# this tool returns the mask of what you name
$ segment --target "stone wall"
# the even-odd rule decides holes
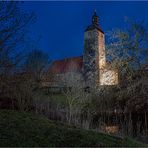
[[[118,74],[117,70],[114,70],[108,69],[108,67],[106,63],[105,48],[105,43],[104,34],[100,31],[96,29],[91,30],[87,31],[86,31],[84,35],[84,49],[83,66],[83,70],[86,83],[86,85],[90,85],[90,87],[93,85],[117,85],[118,83]]]

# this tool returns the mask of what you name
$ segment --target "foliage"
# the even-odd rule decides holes
[[[132,140],[127,138],[125,139],[95,132],[77,129],[77,128],[60,123],[56,123],[52,122],[44,117],[29,113],[4,110],[1,110],[0,113],[0,146],[6,146],[10,147],[17,146],[33,146],[37,147],[40,146],[59,147],[72,146],[76,147],[85,146],[89,147],[90,146],[147,146],[143,144]]]
[[[12,106],[14,106],[13,104],[17,99],[17,103],[14,105],[22,103],[23,104],[27,104],[24,102],[31,102],[29,101],[25,100],[30,98],[30,96],[26,97],[27,94],[30,94],[28,87],[25,86],[29,85],[27,83],[31,80],[24,80],[24,73],[19,73],[19,76],[18,73],[22,62],[24,58],[22,53],[24,46],[27,30],[26,31],[27,26],[31,24],[34,20],[34,14],[30,12],[29,13],[25,12],[19,8],[19,2],[9,1],[1,1],[0,4],[0,56],[0,102],[10,100],[8,101],[12,103]],[[19,106],[20,109],[23,106]],[[26,84],[24,83],[27,82]]]
[[[143,111],[141,110],[146,111],[144,107],[148,105],[147,103],[147,99],[143,99],[148,95],[146,90],[147,88],[148,81],[147,76],[147,63],[148,39],[148,32],[147,28],[143,22],[141,22],[131,21],[127,23],[127,28],[126,26],[125,30],[119,30],[121,29],[111,31],[108,33],[109,39],[108,38],[107,53],[108,58],[111,62],[111,67],[118,69],[119,73],[120,84],[118,87],[119,90],[117,94],[118,100],[118,101],[123,103],[121,103],[123,111],[132,112]],[[124,106],[123,108],[123,104],[125,104]]]
[[[147,125],[148,100],[147,98],[148,94],[147,90],[148,86],[147,67],[145,66],[147,63],[148,39],[148,31],[142,22],[130,22],[128,26],[125,30],[114,30],[109,33],[109,41],[107,47],[107,56],[111,64],[109,64],[109,68],[118,69],[119,74],[120,84],[115,88],[99,86],[101,87],[92,86],[91,90],[86,90],[84,86],[84,82],[81,74],[70,72],[59,76],[61,81],[60,80],[59,85],[65,88],[59,96],[51,95],[39,94],[39,83],[42,79],[47,66],[49,65],[48,56],[40,50],[37,49],[33,50],[27,55],[25,63],[25,71],[18,71],[18,67],[22,67],[22,60],[24,60],[22,53],[26,32],[26,28],[34,19],[34,15],[31,13],[26,13],[19,9],[18,2],[11,2],[0,2],[0,84],[0,107],[3,108],[3,100],[8,104],[7,100],[10,100],[11,109],[17,109],[24,111],[34,110],[38,113],[42,113],[50,118],[65,121],[64,117],[66,117],[66,122],[70,124],[78,125],[86,129],[89,129],[95,117],[99,120],[99,125],[97,121],[96,127],[105,122],[106,118],[110,117],[106,114],[112,112],[123,113],[128,112],[131,116],[133,112],[139,112],[144,113],[145,117],[140,121],[142,126],[139,128],[145,128],[145,134],[147,131]],[[7,125],[8,121],[4,117],[4,115],[16,122],[12,123],[13,130],[10,123],[8,126],[5,137],[2,137],[3,143],[5,144],[10,142],[10,147],[15,145],[20,146],[63,146],[90,146],[108,146],[113,145],[117,146],[116,143],[111,143],[116,139],[105,135],[100,135],[80,130],[76,130],[59,125],[59,127],[55,124],[50,124],[47,120],[40,123],[38,119],[24,114],[24,118],[18,114],[19,121],[16,117],[14,112],[11,116],[1,113],[2,121],[5,121],[1,124]],[[94,78],[94,76],[98,74],[95,70],[94,63],[94,53],[90,51],[86,51],[88,55],[85,60],[86,72],[90,78]],[[133,127],[138,125],[124,114],[126,128],[131,127],[135,130]],[[93,46],[93,41],[89,41],[84,45],[89,49],[90,45]],[[104,117],[97,117],[100,112]],[[70,67],[75,69],[74,62]],[[26,124],[21,124],[22,120],[26,122]],[[13,140],[7,141],[6,137],[7,137]],[[93,70],[94,74],[90,72],[89,69]],[[102,141],[102,137],[107,140]],[[99,144],[99,137],[101,141]],[[21,137],[19,136],[25,134]]]

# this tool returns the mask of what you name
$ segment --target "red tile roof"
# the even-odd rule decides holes
[[[69,58],[66,59],[54,61],[50,67],[48,71],[48,72],[56,74],[60,74],[70,72],[82,72],[83,57],[81,56],[77,57]]]

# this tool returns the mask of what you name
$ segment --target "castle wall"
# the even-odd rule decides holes
[[[99,57],[98,55],[99,61],[98,66],[99,64],[99,69],[103,69],[106,65],[105,51],[105,43],[104,34],[102,32],[98,32],[99,36],[98,37],[98,46],[99,50],[98,48]]]
[[[105,42],[104,33],[101,31],[97,29],[93,29],[91,30],[87,30],[84,35],[84,53],[83,64],[84,72],[86,80],[86,85],[89,85],[90,87],[93,85],[117,85],[118,83],[118,73],[117,71],[112,69],[108,69],[108,67],[106,63],[105,46]]]
[[[99,53],[98,55],[98,32],[95,28],[94,30],[86,31],[84,35],[84,51],[83,62],[84,76],[88,85],[94,85],[96,82],[96,80],[99,80],[98,69],[99,68],[98,63],[99,62],[98,57]]]
[[[102,69],[104,70],[100,70],[100,85],[117,85],[118,83],[118,72],[116,70],[112,70]]]

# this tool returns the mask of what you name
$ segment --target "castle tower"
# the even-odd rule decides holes
[[[100,27],[99,20],[98,16],[97,15],[95,10],[94,13],[92,17],[92,24],[87,27],[84,34],[84,48],[83,65],[83,70],[85,79],[87,83],[87,85],[91,85],[91,86],[95,84],[99,84],[100,82],[100,70],[104,68],[106,64],[105,53],[105,44],[104,33]]]

